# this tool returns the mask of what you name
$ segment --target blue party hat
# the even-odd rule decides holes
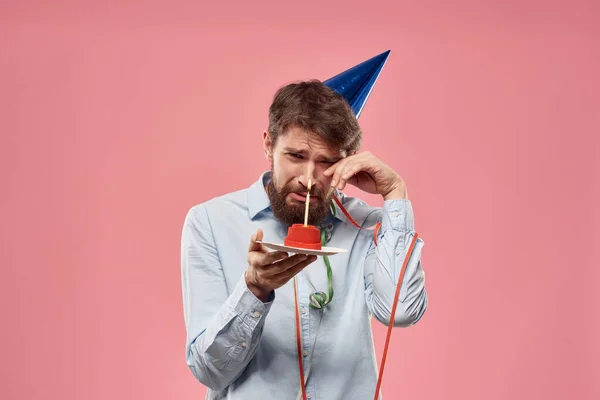
[[[357,119],[358,119],[379,76],[387,60],[391,50],[387,51],[363,62],[323,82],[327,86],[342,95],[350,105]]]

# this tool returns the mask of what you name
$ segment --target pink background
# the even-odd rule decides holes
[[[368,2],[247,2],[214,4],[174,0],[159,2],[2,2],[0,9],[0,252],[0,318],[0,399],[202,399],[205,391],[185,367],[179,256],[180,227],[188,207],[214,196],[250,185],[267,166],[261,152],[261,136],[273,92],[284,82],[315,77],[325,79],[389,48],[392,53],[360,121],[365,133],[364,147],[391,164],[406,180],[416,214],[417,230],[426,242],[423,259],[431,305],[424,319],[411,329],[394,331],[383,388],[387,399],[600,399],[600,331],[598,311],[600,195],[599,95],[600,45],[598,2],[504,2],[397,1],[378,5]],[[374,325],[379,357],[386,327]],[[381,205],[378,197],[363,197],[374,205]]]

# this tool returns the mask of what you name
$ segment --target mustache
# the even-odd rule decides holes
[[[296,193],[301,195],[304,196],[309,192],[306,188],[300,187],[294,188],[296,187],[285,186],[282,191],[284,196],[286,196],[291,193]],[[320,189],[317,189],[313,186],[310,191],[310,196],[313,197],[321,199],[325,198],[327,193],[323,190],[319,188]]]

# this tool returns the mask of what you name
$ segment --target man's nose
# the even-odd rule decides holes
[[[315,186],[316,180],[314,175],[314,171],[315,169],[313,164],[309,162],[303,172],[299,178],[299,182],[305,187],[308,188],[309,186],[309,181],[311,186]]]
[[[299,178],[299,183],[303,186],[308,189],[310,185],[311,188],[315,186],[316,182],[314,176],[310,176],[306,174],[305,174],[300,177]]]

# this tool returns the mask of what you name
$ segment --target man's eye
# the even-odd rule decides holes
[[[294,153],[287,153],[291,156],[295,158],[301,159],[302,157],[301,155]]]

